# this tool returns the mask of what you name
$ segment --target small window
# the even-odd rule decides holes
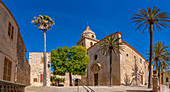
[[[33,78],[33,82],[37,82],[37,78]]]
[[[84,45],[82,41],[82,47]]]
[[[136,59],[136,56],[134,56],[134,59]]]
[[[93,44],[93,42],[90,42],[91,47]]]
[[[169,82],[169,80],[167,76],[166,78],[166,82]]]
[[[142,63],[142,59],[140,59],[140,63]]]
[[[128,57],[128,54],[125,55]]]
[[[96,59],[98,58],[96,54],[94,57],[94,60],[98,60]]]
[[[92,38],[94,38],[94,35],[92,35]]]
[[[8,29],[8,36],[12,39],[13,39],[14,29],[13,25],[9,22]]]

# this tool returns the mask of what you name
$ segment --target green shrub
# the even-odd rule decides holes
[[[55,81],[58,82],[65,82],[65,78],[55,78]]]

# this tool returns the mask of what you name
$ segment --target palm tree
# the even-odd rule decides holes
[[[153,59],[156,66],[156,69],[158,73],[158,83],[160,83],[160,71],[164,72],[162,71],[165,69],[166,71],[166,69],[170,64],[169,60],[170,58],[169,54],[170,56],[170,52],[168,52],[167,48],[168,50],[169,46],[165,46],[163,42],[158,42],[160,41],[156,42],[155,41],[155,46],[153,46]]]
[[[100,46],[99,44],[99,50],[101,50],[107,53],[106,55],[109,54],[110,56],[110,87],[112,84],[112,50],[116,56],[117,53],[120,53],[120,50],[123,50],[121,46],[122,44],[123,43],[118,41],[122,38],[119,38],[114,35],[115,36],[109,35],[111,36],[106,36],[106,39],[102,41],[104,42],[101,42]]]
[[[169,15],[168,17],[168,12],[164,12],[160,13],[159,14],[160,8],[155,7],[154,6],[152,10],[149,6],[147,11],[144,9],[143,8],[139,9],[138,14],[133,14],[136,16],[134,17],[130,18],[135,20],[132,22],[136,23],[134,24],[139,26],[135,29],[137,30],[141,28],[143,28],[142,34],[149,26],[149,31],[148,29],[150,36],[150,50],[149,65],[149,73],[148,88],[151,88],[151,79],[152,69],[151,71],[152,67],[151,69],[152,61],[152,54],[153,54],[152,52],[153,48],[152,50],[153,44],[153,30],[157,30],[156,29],[160,32],[161,28],[160,26],[161,26],[165,28],[169,27],[168,26],[165,22],[170,22],[170,20],[167,19],[170,19]]]
[[[44,75],[43,79],[44,77],[43,86],[46,86],[47,82],[46,84],[46,32],[45,34],[46,30],[50,30],[49,29],[53,27],[51,26],[55,23],[54,22],[49,16],[45,15],[39,15],[39,17],[34,17],[35,20],[32,20],[31,23],[35,23],[33,24],[38,25],[39,30],[42,30],[44,33]]]

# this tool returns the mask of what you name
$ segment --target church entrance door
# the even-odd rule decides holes
[[[94,83],[96,87],[98,84],[98,73],[97,73],[95,74],[94,75]]]

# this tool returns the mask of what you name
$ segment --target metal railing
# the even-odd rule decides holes
[[[95,92],[93,89],[83,83],[80,79],[76,79],[76,83],[77,82],[85,89],[86,89],[87,92]],[[79,91],[78,90],[78,92],[79,92]]]
[[[0,92],[24,92],[24,87],[25,89],[26,85],[22,85],[22,84],[12,82],[1,80],[0,81]]]

